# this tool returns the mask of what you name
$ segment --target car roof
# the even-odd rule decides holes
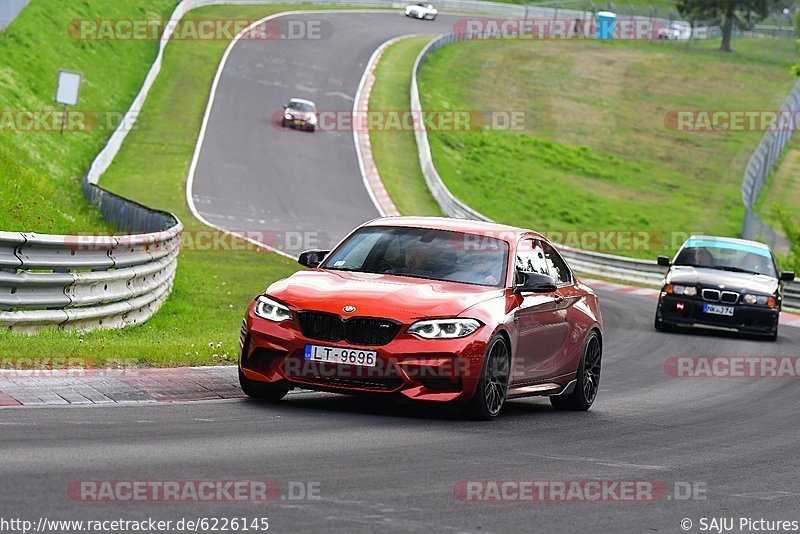
[[[292,98],[289,103],[291,104],[294,103],[300,103],[310,105],[314,107],[316,107],[313,101],[297,98]]]
[[[516,240],[524,236],[533,236],[543,238],[541,234],[530,230],[503,224],[492,222],[440,217],[400,216],[396,217],[384,217],[375,219],[362,226],[396,226],[422,228],[469,233],[489,236],[509,241],[512,235]]]
[[[687,243],[692,240],[699,241],[717,241],[730,244],[746,245],[770,251],[770,247],[762,243],[755,241],[737,238],[703,235],[692,235],[687,241]]]

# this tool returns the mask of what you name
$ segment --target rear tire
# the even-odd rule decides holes
[[[569,411],[587,411],[592,405],[599,389],[600,374],[602,359],[602,345],[597,331],[592,331],[586,341],[576,374],[576,384],[572,393],[562,396],[550,396],[550,402],[554,409]]]
[[[241,369],[239,369],[239,380],[242,391],[250,398],[271,402],[276,402],[281,400],[288,392],[289,388],[287,387],[253,381],[245,377]]]
[[[478,385],[474,394],[465,409],[466,414],[470,419],[487,421],[495,419],[499,414],[505,401],[510,375],[510,353],[504,338],[500,335],[495,335],[491,340],[484,361]]]

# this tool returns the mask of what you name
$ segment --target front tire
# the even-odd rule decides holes
[[[779,324],[777,320],[774,327],[774,330],[766,336],[765,335],[765,339],[768,341],[773,342],[777,341],[778,335],[778,326]]]
[[[598,392],[602,357],[602,345],[598,333],[594,330],[586,340],[576,374],[576,382],[574,390],[570,394],[562,396],[550,396],[550,402],[554,409],[570,411],[587,411],[592,405]]]
[[[657,331],[664,332],[668,332],[672,331],[672,325],[663,321],[657,314],[654,321],[654,327]]]
[[[510,353],[504,338],[500,335],[496,335],[490,341],[476,391],[466,407],[466,412],[469,417],[476,420],[493,420],[498,416],[505,401],[510,375]]]
[[[245,377],[241,369],[238,372],[240,385],[242,390],[248,397],[269,402],[278,402],[288,393],[289,389],[287,387],[253,381]]]

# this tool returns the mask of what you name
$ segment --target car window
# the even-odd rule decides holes
[[[401,227],[366,227],[356,231],[339,247],[330,254],[322,268],[422,278],[496,287],[502,287],[505,283],[505,274],[508,263],[508,244],[500,239],[458,232],[423,228]]]
[[[549,275],[548,266],[540,240],[536,239],[523,239],[519,244],[517,251],[516,262],[516,270],[525,273],[536,273]]]
[[[731,242],[709,238],[692,238],[686,242],[674,261],[675,265],[700,267],[725,270],[739,271],[778,277],[772,256],[768,249],[745,243]]]
[[[299,102],[290,102],[289,107],[296,110],[309,112],[310,111],[314,111],[314,107],[308,104]]]
[[[567,284],[571,283],[572,279],[570,271],[565,261],[550,243],[544,242],[543,245],[544,254],[549,268],[550,275],[554,277],[558,285]]]

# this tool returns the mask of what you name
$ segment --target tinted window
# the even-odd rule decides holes
[[[326,258],[322,267],[328,269],[387,274],[499,287],[504,285],[509,246],[505,241],[489,237],[439,230],[399,227],[367,227],[358,230]]]
[[[700,267],[760,274],[777,277],[773,259],[768,249],[744,243],[728,242],[710,239],[689,239],[675,259],[674,264],[678,265]]]
[[[517,250],[516,263],[516,270],[527,273],[536,273],[549,275],[547,262],[540,240],[525,239],[520,242]]]
[[[551,244],[545,242],[543,244],[544,253],[549,269],[550,275],[556,279],[557,284],[567,284],[572,282],[570,271],[566,263]]]

